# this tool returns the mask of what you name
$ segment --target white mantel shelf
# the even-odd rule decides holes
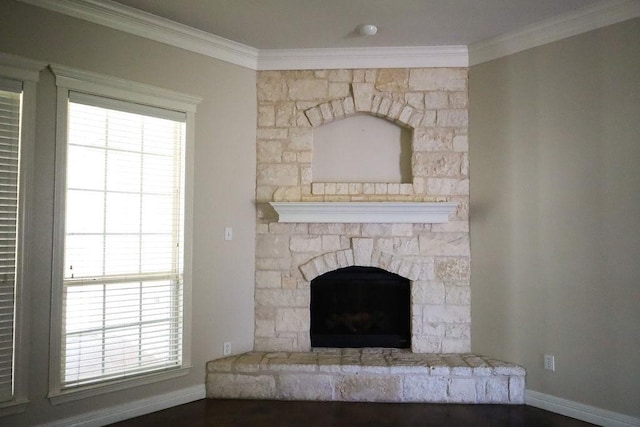
[[[448,222],[449,215],[456,210],[457,203],[450,202],[316,202],[270,202],[271,206],[275,209],[279,216],[278,222],[283,223],[443,223]]]

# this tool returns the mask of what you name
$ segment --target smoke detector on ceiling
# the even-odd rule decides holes
[[[367,36],[371,36],[376,34],[377,32],[377,26],[376,26],[372,24],[360,24],[356,29],[356,30],[360,35]]]

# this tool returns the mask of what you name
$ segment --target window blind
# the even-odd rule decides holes
[[[13,399],[15,342],[16,272],[19,187],[21,94],[22,88],[21,82],[0,79],[0,402]]]
[[[63,296],[63,326],[61,380],[62,388],[69,388],[180,367],[182,363],[184,179],[185,114],[76,92],[70,92],[69,99],[65,204],[65,242]]]

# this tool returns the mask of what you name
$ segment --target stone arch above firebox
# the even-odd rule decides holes
[[[310,282],[317,277],[321,275],[334,270],[353,266],[374,267],[396,274],[412,281],[418,280],[422,269],[422,265],[408,260],[401,256],[373,250],[373,239],[363,238],[353,238],[350,249],[329,252],[313,258],[299,267],[305,279]]]
[[[384,93],[375,91],[373,84],[367,83],[351,83],[353,95],[332,100],[307,109],[303,112],[312,127],[317,127],[331,122],[335,120],[352,116],[359,113],[366,113],[386,119],[401,126],[413,129],[422,126],[431,126],[435,120],[435,111],[419,111],[406,103],[395,100]]]

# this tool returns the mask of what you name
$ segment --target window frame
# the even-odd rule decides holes
[[[22,104],[20,120],[20,158],[18,221],[16,232],[16,273],[14,302],[15,306],[14,331],[13,398],[0,403],[0,416],[4,416],[24,412],[29,401],[28,395],[29,316],[26,295],[28,291],[25,286],[28,272],[27,263],[29,259],[28,233],[33,192],[33,158],[35,139],[36,107],[36,91],[40,73],[46,66],[46,63],[33,60],[10,54],[0,53],[0,77],[18,81],[22,83]]]
[[[54,235],[51,308],[52,312],[50,349],[49,398],[53,404],[57,404],[186,375],[191,367],[191,304],[193,213],[193,157],[196,106],[201,102],[201,98],[140,83],[58,65],[50,65],[57,86],[56,153],[54,201]],[[155,373],[143,374],[130,378],[118,379],[65,389],[61,385],[61,365],[63,301],[65,221],[67,129],[70,91],[79,92],[134,103],[181,112],[186,115],[185,131],[184,226],[183,306],[183,325],[182,364],[180,368]]]

